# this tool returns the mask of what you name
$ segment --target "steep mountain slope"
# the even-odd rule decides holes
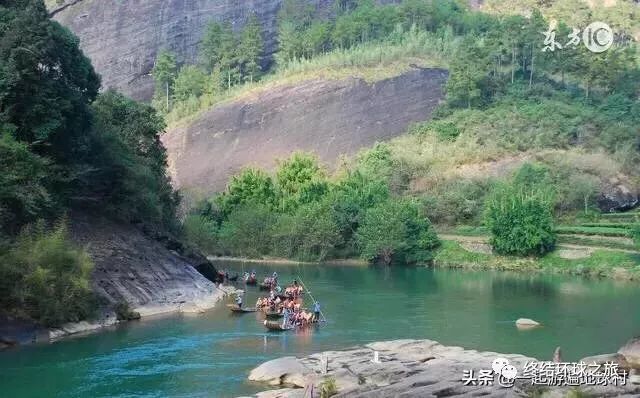
[[[411,123],[426,120],[443,96],[443,86],[447,78],[447,71],[440,69],[415,69],[402,75],[370,84],[360,79],[350,78],[343,80],[313,80],[294,85],[270,89],[250,98],[244,98],[213,107],[185,125],[172,128],[162,138],[169,154],[170,167],[176,184],[182,188],[193,189],[207,193],[223,190],[229,176],[249,165],[272,168],[277,158],[285,157],[295,150],[313,151],[324,161],[330,164],[342,154],[353,154],[362,148],[403,133]]]
[[[113,87],[135,99],[149,100],[153,93],[153,80],[150,74],[158,51],[164,47],[176,53],[178,62],[192,64],[198,62],[198,45],[209,21],[229,21],[235,29],[240,29],[251,14],[255,13],[263,28],[266,63],[277,47],[277,15],[283,0],[198,0],[194,1],[174,0],[123,1],[117,0],[65,0],[59,5],[53,0],[48,2],[52,17],[69,28],[80,38],[81,47],[103,79],[103,88]],[[311,0],[320,14],[329,13],[334,0]]]

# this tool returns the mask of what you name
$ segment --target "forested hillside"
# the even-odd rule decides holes
[[[493,235],[492,246],[498,254],[541,255],[555,248],[557,222],[582,219],[598,224],[598,211],[626,210],[638,204],[639,92],[638,48],[631,38],[633,26],[620,24],[626,8],[620,8],[611,23],[615,28],[617,44],[603,53],[593,53],[580,43],[554,51],[544,50],[544,32],[554,25],[557,37],[564,45],[573,27],[584,28],[583,23],[601,15],[595,10],[582,20],[550,21],[547,8],[511,15],[473,11],[458,2],[407,0],[395,5],[378,5],[369,1],[338,2],[333,17],[318,19],[307,15],[304,1],[286,1],[279,18],[279,48],[276,72],[264,71],[263,84],[254,82],[261,73],[243,74],[242,45],[219,59],[238,59],[234,67],[219,61],[199,73],[213,77],[212,91],[194,90],[187,100],[173,94],[167,119],[176,122],[222,101],[257,90],[267,90],[282,81],[290,83],[310,78],[339,78],[353,73],[368,78],[393,75],[411,63],[446,65],[451,73],[446,88],[447,101],[437,111],[434,120],[412,126],[405,136],[377,145],[339,168],[335,176],[307,155],[299,154],[282,161],[274,176],[251,168],[231,180],[226,192],[203,203],[187,218],[186,231],[211,252],[249,256],[269,255],[312,259],[358,255],[373,261],[425,261],[438,243],[427,237],[412,242],[413,222],[428,219],[442,228],[449,225],[484,225]],[[252,244],[241,244],[241,236],[251,236]],[[503,213],[509,205],[521,209],[514,213]],[[283,176],[292,174],[297,176],[293,185]],[[212,25],[213,32],[225,32],[223,27]],[[176,83],[184,73],[175,68]],[[514,232],[512,226],[522,225],[521,232]],[[624,237],[630,231],[621,226]]]
[[[78,46],[78,39],[67,29],[49,19],[43,0],[16,0],[0,5],[0,309],[9,315],[32,319],[48,326],[86,318],[97,305],[88,281],[93,265],[86,252],[69,241],[66,218],[72,211],[88,211],[126,222],[143,221],[163,229],[174,228],[178,196],[171,186],[166,173],[166,153],[158,137],[166,125],[150,106],[137,103],[115,92],[99,93],[100,79]]]

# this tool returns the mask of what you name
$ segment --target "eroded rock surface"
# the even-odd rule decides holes
[[[304,396],[304,388],[314,384],[316,389],[325,378],[335,378],[338,391],[336,398],[380,398],[387,397],[420,398],[457,396],[464,397],[482,396],[491,397],[519,397],[534,396],[529,380],[518,380],[513,388],[500,387],[497,382],[491,386],[465,386],[462,381],[465,370],[491,369],[492,361],[498,357],[504,358],[521,370],[526,362],[536,359],[516,354],[502,354],[464,349],[460,347],[448,347],[431,340],[398,340],[370,344],[341,351],[331,351],[312,355],[295,360],[290,357],[283,362],[269,361],[250,374],[268,374],[267,379],[252,379],[266,381],[273,385],[276,380],[282,380],[281,385],[288,387],[280,390],[266,391],[255,396],[262,398],[295,398]],[[611,387],[581,387],[589,396],[608,397],[637,397],[640,392],[640,387],[629,382],[625,386]],[[567,388],[552,387],[539,396],[562,397],[571,390]],[[300,373],[299,369],[310,369],[302,383],[296,378],[287,379],[286,374]],[[329,358],[327,375],[321,374],[321,359],[324,354]],[[374,351],[379,351],[380,363],[373,363]]]
[[[274,88],[253,97],[213,107],[186,125],[172,129],[161,137],[167,149],[174,183],[183,188],[191,188],[208,193],[223,190],[229,177],[248,165],[268,168],[274,167],[278,158],[286,158],[295,150],[313,151],[321,160],[333,165],[340,154],[352,154],[379,141],[403,134],[411,123],[427,120],[443,96],[443,86],[447,78],[447,71],[440,69],[415,69],[402,75],[370,84],[360,79],[352,78],[341,80],[312,80],[297,85]]]
[[[120,224],[105,219],[79,214],[72,216],[71,231],[73,239],[87,249],[94,262],[95,266],[92,277],[92,284],[95,291],[113,304],[125,302],[142,316],[178,311],[187,312],[197,312],[213,307],[227,292],[217,287],[198,272],[191,260],[168,249],[162,243],[150,238],[132,225]]]

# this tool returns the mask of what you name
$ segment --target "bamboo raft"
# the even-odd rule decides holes
[[[250,313],[258,311],[255,309],[257,308],[250,308],[252,307],[244,308],[239,307],[235,304],[228,304],[227,307],[234,313]]]

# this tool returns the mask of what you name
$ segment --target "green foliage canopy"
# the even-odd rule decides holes
[[[370,261],[379,261],[387,265],[393,262],[420,263],[426,263],[432,259],[432,251],[439,246],[439,241],[429,221],[419,214],[418,206],[411,201],[398,199],[391,199],[373,207],[367,211],[361,226],[356,233],[357,242],[361,248],[361,256]]]

